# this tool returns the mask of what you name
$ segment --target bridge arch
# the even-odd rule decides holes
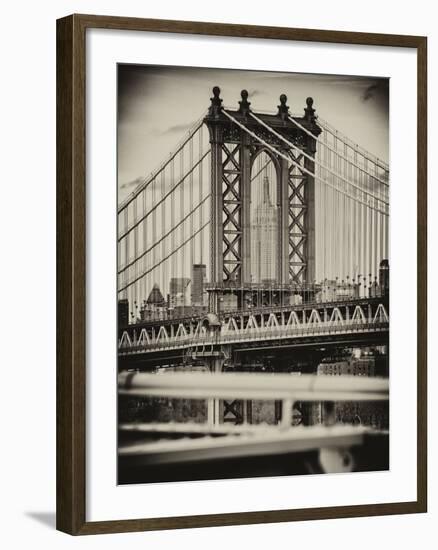
[[[255,162],[262,154],[266,154],[270,159],[275,167],[276,172],[278,180],[281,176],[281,163],[279,157],[271,151],[268,147],[262,145],[254,148],[251,157],[250,165],[252,170],[253,170]]]

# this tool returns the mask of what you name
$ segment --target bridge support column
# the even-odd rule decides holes
[[[223,204],[222,181],[223,174],[222,159],[222,130],[220,126],[216,125],[211,128],[211,222],[210,246],[211,254],[211,271],[210,276],[212,284],[216,287],[220,286],[223,281],[223,224],[222,220],[223,212]],[[210,310],[214,313],[218,313],[220,308],[220,296],[218,291],[213,290],[210,294]]]
[[[305,279],[308,283],[312,283],[316,278],[315,260],[316,252],[316,241],[315,226],[316,222],[315,209],[315,178],[307,174],[306,178],[305,189],[306,214],[305,216],[306,244],[306,260],[307,264],[306,268]],[[304,164],[305,168],[314,174],[315,167],[315,163],[306,158],[305,157]],[[308,150],[310,154],[314,154],[314,151],[311,143],[309,143]],[[309,142],[315,142],[313,138],[308,138]]]
[[[280,158],[280,164],[281,166],[279,182],[279,194],[278,192],[280,209],[279,224],[279,244],[280,252],[278,262],[279,260],[279,283],[286,286],[289,282],[290,277],[289,272],[289,185],[288,162],[284,158]]]
[[[302,414],[302,425],[309,426],[321,424],[323,420],[323,411],[324,403],[320,401],[303,401],[300,406],[300,410]],[[303,372],[306,374],[311,374],[318,377],[318,367],[321,358],[312,356],[308,358],[307,366]],[[303,311],[303,322],[305,318],[305,311]]]
[[[335,402],[331,401],[326,401],[322,403],[321,419],[322,423],[326,426],[333,426],[336,422],[336,417]]]
[[[309,426],[313,425],[320,424],[322,415],[321,410],[321,402],[309,402],[305,401],[307,402],[302,402],[301,410],[302,416],[302,421],[303,425]]]
[[[241,139],[242,146],[240,151],[241,187],[242,204],[241,223],[242,236],[241,241],[241,265],[240,282],[244,284],[251,283],[251,168],[250,145],[250,138],[246,133],[242,132]]]
[[[219,351],[213,351],[209,354],[204,356],[205,365],[207,366],[212,374],[222,372],[225,362],[229,360],[229,354],[228,350],[223,350]],[[207,401],[207,423],[212,426],[221,424],[221,400],[217,398],[209,398]]]
[[[209,398],[207,402],[207,423],[211,426],[220,425],[220,400],[217,398]],[[208,360],[209,365],[209,369],[211,373],[217,373],[221,372],[224,361],[224,357],[215,357]]]

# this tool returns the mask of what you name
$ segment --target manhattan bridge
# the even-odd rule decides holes
[[[358,400],[387,399],[387,382],[369,376],[388,376],[389,302],[388,230],[389,226],[389,166],[336,130],[315,111],[312,98],[306,98],[303,114],[293,114],[283,93],[275,112],[259,112],[248,100],[248,92],[244,89],[235,107],[225,107],[219,87],[214,87],[209,108],[156,170],[118,205],[118,341],[119,393],[207,399],[206,419],[210,430],[234,431],[240,425],[252,424],[259,411],[261,420],[270,423],[270,413],[254,406],[257,399],[272,399],[274,423],[289,427],[294,413],[304,425],[316,424],[336,413],[328,405],[316,415],[313,401],[353,401],[352,391],[357,391]],[[310,383],[314,391],[316,374],[366,375],[360,385],[338,388],[341,378],[317,377],[321,395],[308,396]],[[223,374],[280,373],[279,378],[264,379],[264,388],[247,378],[236,378],[229,384]],[[345,360],[347,352],[374,358],[373,375]],[[294,379],[293,400],[281,390],[286,374]],[[215,387],[200,376],[201,370],[217,374]],[[194,374],[188,386],[181,377],[185,371]],[[150,374],[179,371],[173,377]]]

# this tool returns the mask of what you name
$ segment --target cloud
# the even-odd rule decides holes
[[[383,102],[383,103],[387,104],[389,97],[389,80],[382,78],[368,85],[364,91],[361,97],[362,101],[366,102],[372,99]]]
[[[162,135],[167,134],[175,133],[179,133],[185,130],[186,130],[190,129],[193,124],[193,122],[189,122],[191,123],[184,123],[171,126],[165,130],[161,132]]]
[[[140,177],[139,177],[134,180],[132,180],[128,182],[126,182],[120,185],[120,189],[126,190],[130,190],[131,188],[136,187],[144,181],[144,178]]]
[[[377,84],[373,84],[369,86],[368,86],[362,95],[362,101],[366,102],[367,101],[373,98],[378,90],[378,86]]]

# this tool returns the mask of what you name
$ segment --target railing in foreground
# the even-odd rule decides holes
[[[141,436],[136,441],[119,447],[119,458],[133,462],[137,466],[148,467],[152,465],[179,464],[190,462],[199,463],[210,460],[271,456],[317,451],[325,463],[322,470],[331,472],[352,471],[355,462],[351,457],[350,449],[364,444],[366,437],[372,434],[381,433],[369,427],[335,424],[333,415],[326,425],[306,426],[292,426],[292,414],[294,403],[298,402],[380,401],[389,399],[389,380],[380,378],[345,376],[301,375],[246,373],[183,373],[151,374],[136,372],[123,372],[118,377],[119,395],[136,397],[147,396],[188,399],[207,400],[207,420],[206,424],[194,423],[126,423],[119,426],[120,432]],[[228,425],[219,422],[219,400],[281,400],[282,419],[277,425],[253,424]],[[169,435],[160,440],[155,436],[160,433]],[[145,441],[140,440],[142,435],[146,437]],[[155,434],[152,439],[145,436]]]

